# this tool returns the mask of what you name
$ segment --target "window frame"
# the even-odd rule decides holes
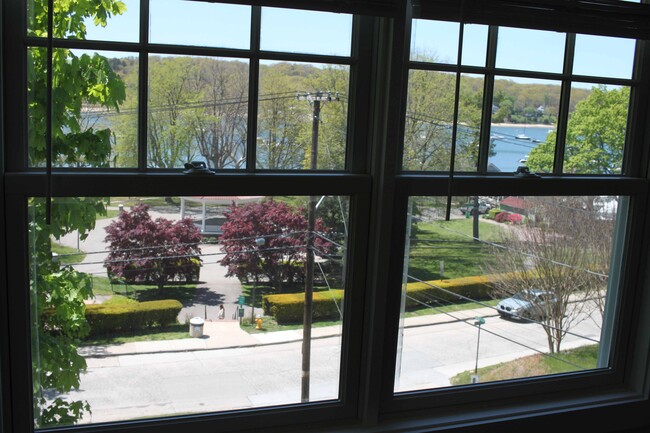
[[[27,168],[25,140],[26,101],[24,97],[26,66],[23,24],[15,24],[15,16],[24,17],[23,1],[3,3],[3,108],[18,106],[4,111],[4,140],[6,167],[0,184],[4,192],[0,208],[0,220],[5,248],[0,253],[0,269],[5,277],[0,282],[0,342],[2,373],[2,427],[8,432],[32,432],[31,360],[29,302],[28,286],[27,199],[31,196],[87,196],[184,194],[237,195],[350,195],[351,201],[349,260],[346,300],[339,401],[314,403],[83,426],[43,429],[38,431],[157,432],[244,430],[303,431],[306,425],[325,431],[427,431],[432,429],[455,430],[466,427],[474,431],[501,431],[511,427],[539,431],[540,419],[569,420],[573,414],[584,414],[596,432],[644,425],[632,415],[650,409],[648,397],[650,372],[650,318],[642,312],[650,310],[650,273],[644,265],[650,263],[646,246],[650,243],[648,162],[650,158],[650,128],[640,124],[650,124],[650,80],[650,49],[648,42],[637,42],[636,89],[631,97],[628,138],[624,176],[572,176],[556,174],[537,180],[514,180],[511,176],[477,173],[449,175],[437,173],[401,172],[401,149],[408,66],[408,42],[412,12],[410,1],[399,2],[393,7],[374,9],[365,2],[356,11],[368,14],[355,16],[351,65],[347,168],[341,172],[270,171],[247,169],[198,178],[167,170],[146,169],[146,152],[141,152],[138,169],[53,170],[49,177],[42,168]],[[625,312],[615,333],[616,345],[610,370],[573,374],[393,395],[394,368],[402,266],[405,231],[408,196],[415,195],[492,195],[496,193],[523,195],[577,195],[595,192],[610,195],[626,195],[632,197],[623,261],[619,311]],[[65,41],[64,46],[138,52],[142,60],[150,54],[147,47],[140,43]],[[240,57],[240,50],[156,47],[160,52]],[[284,0],[283,6],[328,10],[333,5],[326,1],[310,4]],[[148,0],[141,0],[141,40],[146,39]],[[141,139],[146,137],[146,103],[140,110]],[[278,58],[312,61],[323,56],[285,55]],[[147,87],[145,64],[139,88],[141,100]],[[622,6],[625,11],[639,11],[639,5]],[[452,9],[456,2],[432,2]],[[533,25],[534,18],[520,19],[519,23]],[[269,0],[262,1],[245,3],[278,5]],[[466,2],[480,11],[479,2]],[[444,17],[446,9],[441,6],[438,18]],[[583,19],[577,23],[593,30]],[[257,77],[250,75],[250,83],[257,83]],[[19,245],[17,253],[8,246]],[[252,118],[256,109],[248,107]]]

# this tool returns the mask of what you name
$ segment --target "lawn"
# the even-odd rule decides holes
[[[411,240],[411,252],[409,258],[409,275],[422,280],[430,280],[480,275],[484,273],[484,267],[493,253],[492,247],[485,243],[472,240],[473,226],[473,220],[464,218],[447,221],[423,222],[417,224],[417,229]],[[498,225],[479,220],[479,239],[491,242],[499,242],[504,228]],[[444,261],[444,275],[440,274],[440,261]]]
[[[124,295],[141,302],[154,300],[167,299],[174,299],[183,302],[188,301],[192,299],[196,290],[197,284],[184,283],[180,284],[176,283],[170,283],[161,289],[155,285],[139,284],[111,283],[107,277],[93,276],[93,293],[96,295]]]
[[[562,373],[596,368],[599,346],[595,344],[560,352],[553,358],[540,354],[520,358],[513,361],[498,364],[478,369],[478,374],[481,382],[487,382]],[[470,384],[470,377],[474,370],[458,374],[449,380],[452,385]]]
[[[54,242],[52,242],[51,249],[52,247],[52,252],[58,254],[58,259],[60,263],[66,265],[79,263],[85,259],[86,254],[75,248],[68,247]]]

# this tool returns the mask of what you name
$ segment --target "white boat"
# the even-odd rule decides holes
[[[519,163],[523,164],[527,163],[527,162],[529,155],[527,155],[525,156],[518,161]]]
[[[516,139],[523,140],[530,140],[530,137],[529,137],[524,134],[519,134],[515,136]]]

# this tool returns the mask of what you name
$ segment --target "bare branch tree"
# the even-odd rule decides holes
[[[525,199],[529,202],[531,211],[527,223],[509,231],[501,247],[495,247],[494,264],[486,266],[486,274],[508,274],[508,278],[495,279],[492,283],[494,298],[505,298],[517,295],[525,302],[531,305],[526,318],[539,321],[547,335],[549,351],[553,353],[560,351],[562,342],[568,331],[579,323],[596,315],[595,320],[600,321],[605,307],[599,302],[604,299],[603,291],[606,287],[612,241],[612,221],[603,218],[595,204],[595,197],[535,197]]]

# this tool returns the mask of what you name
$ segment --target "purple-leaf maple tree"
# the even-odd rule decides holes
[[[308,223],[304,209],[295,209],[284,203],[269,200],[261,203],[252,203],[240,206],[233,205],[225,214],[226,220],[221,227],[222,233],[220,240],[225,256],[218,262],[227,268],[227,276],[235,276],[242,280],[268,281],[277,291],[282,291],[284,284],[304,281],[305,271],[303,264],[305,260],[308,231]],[[316,218],[314,242],[315,255],[330,254],[335,246],[319,235],[327,236],[330,230],[324,227],[322,220]]]
[[[163,218],[152,219],[148,211],[149,206],[144,204],[135,205],[130,211],[121,212],[120,217],[105,228],[107,235],[105,240],[109,245],[109,253],[104,265],[112,277],[122,279],[128,283],[144,283],[157,284],[160,289],[168,282],[174,281],[185,282],[198,282],[201,263],[199,243],[201,239],[200,231],[189,218],[177,221],[173,221]]]

